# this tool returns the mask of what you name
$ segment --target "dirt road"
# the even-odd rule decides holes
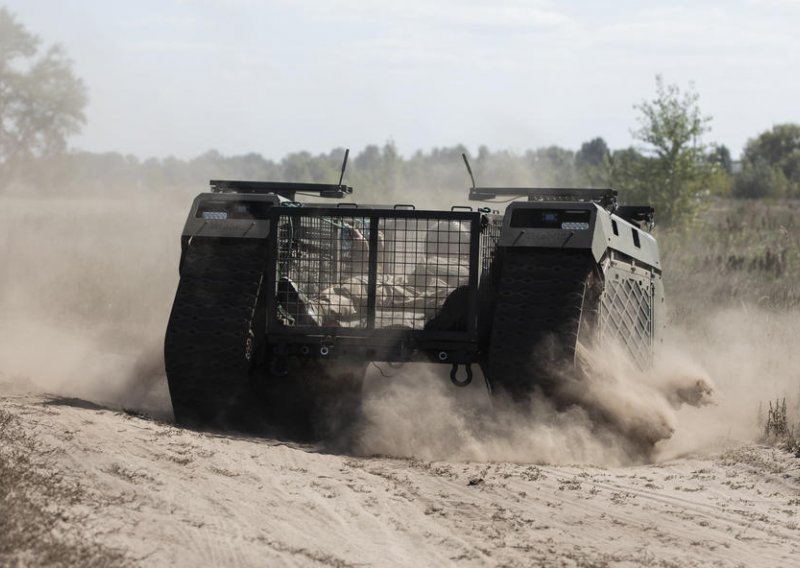
[[[82,497],[61,503],[62,531],[119,551],[132,563],[145,565],[308,566],[691,566],[800,566],[800,460],[774,449],[749,445],[724,449],[705,456],[689,456],[656,464],[626,467],[556,466],[507,463],[461,463],[337,455],[320,448],[245,437],[200,433],[177,428],[173,424],[72,398],[36,395],[7,395],[0,397],[0,411],[8,417],[3,442],[6,450],[19,441],[12,433],[23,433],[44,477],[72,489],[70,494]]]

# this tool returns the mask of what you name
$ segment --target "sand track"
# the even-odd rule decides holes
[[[618,468],[490,463],[461,463],[337,455],[320,448],[263,439],[188,431],[160,421],[76,399],[38,395],[4,395],[0,406],[34,441],[45,470],[85,489],[83,502],[66,506],[80,511],[84,520],[75,528],[83,537],[122,551],[132,562],[147,565],[310,566],[419,565],[512,566],[653,566],[793,566],[800,561],[800,460],[774,449],[750,445],[730,448],[705,457],[686,457],[658,464]]]

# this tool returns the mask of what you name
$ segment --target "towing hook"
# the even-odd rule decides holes
[[[465,364],[466,375],[465,379],[461,380],[458,379],[457,376],[459,365],[457,364],[453,364],[451,369],[450,376],[451,382],[456,386],[461,387],[465,387],[469,385],[472,381],[473,377],[473,373],[471,368],[471,364]]]

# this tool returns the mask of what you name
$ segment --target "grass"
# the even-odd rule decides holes
[[[800,423],[793,424],[787,409],[786,397],[782,399],[776,399],[774,403],[770,401],[767,415],[763,429],[763,438],[765,442],[781,447],[789,452],[794,453],[796,457],[800,458]]]
[[[792,310],[800,307],[800,201],[750,201],[719,199],[704,211],[687,230],[655,230],[661,248],[667,297],[681,300],[671,302],[672,317],[683,322],[691,321],[693,314],[701,313],[709,308],[744,304],[755,305],[772,310]]]
[[[0,408],[0,566],[76,566],[91,567],[124,566],[132,564],[122,553],[94,542],[79,531],[84,521],[74,511],[74,506],[85,501],[85,492],[81,486],[67,482],[48,466],[46,449],[41,447],[36,439],[23,430],[13,415]]]
[[[686,230],[655,230],[662,253],[665,287],[671,322],[689,331],[699,326],[704,315],[719,309],[735,307],[754,307],[775,314],[800,311],[800,200],[775,201],[719,199],[699,215]],[[788,405],[785,398],[770,402],[766,417],[760,412],[764,441],[784,448],[800,456],[800,400],[794,400],[794,393],[787,393],[794,402]]]

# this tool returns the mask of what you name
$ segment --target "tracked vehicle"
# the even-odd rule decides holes
[[[654,221],[651,207],[619,207],[614,189],[477,188],[473,179],[468,198],[488,203],[490,207],[453,206],[450,210],[420,210],[408,205],[376,206],[339,201],[353,192],[349,186],[266,182],[211,181],[211,190],[195,198],[181,237],[180,279],[166,334],[165,360],[170,393],[177,422],[194,427],[251,428],[266,424],[314,437],[328,428],[345,428],[357,411],[363,377],[368,363],[423,361],[448,365],[452,382],[461,387],[473,380],[473,368],[480,368],[490,392],[502,391],[519,400],[537,391],[556,392],[559,379],[575,364],[577,346],[608,338],[624,346],[634,363],[645,368],[659,339],[663,291],[657,241],[643,228]],[[492,200],[518,196],[527,200],[511,202],[503,213],[490,208]]]

